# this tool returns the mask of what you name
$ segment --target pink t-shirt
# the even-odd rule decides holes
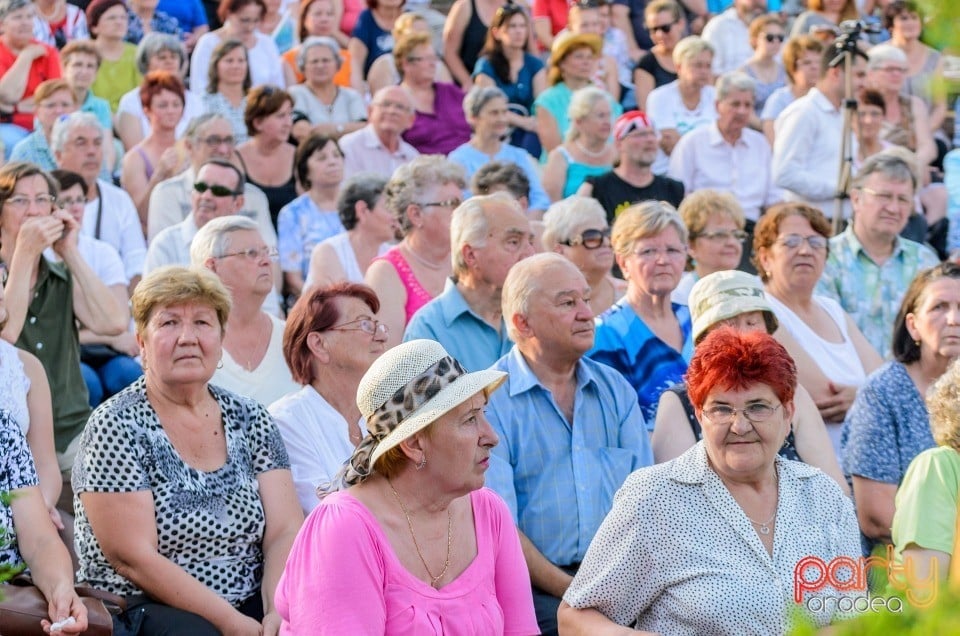
[[[282,619],[281,636],[333,634],[440,634],[451,636],[527,635],[539,633],[533,607],[531,585],[516,529],[505,503],[491,490],[484,488],[471,493],[478,553],[473,562],[455,580],[438,590],[412,575],[401,564],[374,515],[347,491],[331,494],[310,514],[294,542],[277,590],[274,603]]]

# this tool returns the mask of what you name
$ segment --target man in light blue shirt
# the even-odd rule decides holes
[[[534,253],[533,240],[530,224],[516,200],[503,192],[485,196],[478,196],[467,200],[454,211],[451,221],[451,242],[453,258],[453,277],[447,281],[444,292],[417,311],[406,328],[403,340],[428,339],[437,341],[468,370],[474,371],[489,368],[513,346],[503,320],[501,308],[501,292],[507,273],[514,264]]]
[[[570,261],[555,253],[534,255],[512,267],[503,288],[503,316],[516,346],[493,367],[510,373],[503,390],[491,395],[487,415],[500,440],[491,457],[486,484],[504,497],[517,523],[532,583],[538,622],[544,634],[556,633],[556,609],[602,520],[611,508],[613,497],[629,473],[654,461],[634,389],[617,371],[583,356],[594,344],[594,317],[589,305],[590,289],[581,272]]]

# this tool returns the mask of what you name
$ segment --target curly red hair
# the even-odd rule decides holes
[[[796,365],[786,349],[771,336],[762,331],[742,332],[732,327],[724,326],[711,331],[696,348],[685,378],[691,403],[699,411],[703,406],[710,392],[715,389],[726,390],[744,390],[759,383],[770,387],[783,404],[792,402],[797,382]]]

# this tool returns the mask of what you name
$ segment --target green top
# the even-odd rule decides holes
[[[81,433],[90,414],[87,388],[80,371],[80,349],[72,297],[72,276],[63,263],[51,263],[41,256],[34,296],[28,309],[23,328],[16,343],[17,347],[34,354],[41,362],[46,372],[51,391],[53,412],[55,445],[58,452],[64,452],[72,440]]]
[[[120,58],[115,61],[103,59],[91,88],[93,94],[108,101],[112,112],[116,114],[121,96],[140,85],[142,78],[136,66],[136,47],[129,43],[125,43],[123,52]]]
[[[911,462],[895,498],[896,510],[892,527],[892,537],[895,544],[895,561],[902,562],[902,549],[911,543],[925,549],[936,550],[948,554],[952,554],[956,529],[958,489],[960,485],[960,453],[949,447],[942,446],[923,451]]]

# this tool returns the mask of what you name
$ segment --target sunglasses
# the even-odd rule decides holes
[[[658,32],[665,34],[669,33],[677,22],[675,21],[667,24],[661,25],[654,25],[649,27],[648,29],[651,34],[654,34]]]
[[[596,229],[589,229],[584,231],[579,237],[575,237],[564,241],[559,241],[560,244],[572,247],[583,245],[586,249],[591,250],[596,249],[604,245],[605,242],[609,240],[611,233],[610,227],[602,230]]]
[[[787,37],[783,34],[765,34],[764,36],[765,40],[769,43],[778,42],[782,43],[785,39]]]
[[[202,194],[208,191],[215,197],[220,197],[237,196],[239,193],[227,187],[216,184],[208,184],[202,181],[194,182],[194,190],[200,194]]]

